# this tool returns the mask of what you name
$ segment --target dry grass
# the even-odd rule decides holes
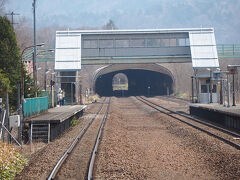
[[[86,104],[94,102],[99,102],[100,100],[100,98],[98,94],[94,94],[96,95],[89,95],[89,97],[88,98],[84,97],[83,98],[83,102]]]
[[[26,160],[13,145],[9,145],[5,143],[1,142],[0,143],[0,179],[14,179],[15,176],[20,173],[27,162]]]
[[[128,90],[128,84],[113,84],[113,90]]]
[[[190,99],[190,96],[186,93],[176,93],[172,95],[178,98],[186,99]]]

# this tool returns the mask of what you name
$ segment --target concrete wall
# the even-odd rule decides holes
[[[161,63],[163,64],[159,64],[167,69],[172,75],[174,79],[175,89],[174,87],[174,92],[177,93],[187,93],[190,97],[191,93],[191,78],[190,78],[193,74],[192,64],[190,63],[171,63],[173,64]],[[84,94],[87,89],[89,89],[93,90],[94,86],[93,88],[94,82],[96,77],[95,76],[97,69],[98,69],[105,66],[101,65],[84,65],[86,66],[82,66],[82,70],[79,73],[80,76],[82,76],[82,82],[83,92]],[[38,78],[40,85],[41,88],[44,89],[44,81],[45,67],[50,68],[48,69],[53,69],[54,63],[52,62],[39,62],[39,66],[42,67],[40,71],[39,69],[38,75],[39,73]],[[236,64],[240,65],[240,58],[219,58],[220,67],[222,70],[226,70],[227,65],[232,64]],[[236,98],[237,102],[240,102],[240,72],[236,77],[236,90],[237,96]],[[154,66],[145,64],[141,66],[141,69],[144,69],[144,66],[149,68],[145,69],[149,69],[150,66],[155,71]],[[115,65],[112,67],[121,66],[126,68],[130,65],[124,65],[118,64],[120,65]],[[51,78],[49,73],[47,76],[47,83],[49,82],[50,78]]]

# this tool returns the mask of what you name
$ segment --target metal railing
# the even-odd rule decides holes
[[[222,58],[227,57],[240,57],[240,44],[218,44],[217,47],[217,51],[218,55],[221,59],[222,56]],[[52,55],[54,54],[50,55],[44,57],[44,56],[39,57],[37,61],[55,61],[54,55]],[[31,58],[31,53],[30,53],[26,55],[26,59],[30,59],[31,60],[32,56]]]
[[[221,57],[240,57],[240,44],[218,44],[217,47],[218,56]]]
[[[38,97],[36,98],[26,98],[24,102],[23,100],[23,107],[24,117],[31,117],[35,115],[39,114],[48,110],[48,97]]]

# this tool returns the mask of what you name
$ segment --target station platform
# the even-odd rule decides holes
[[[86,108],[86,105],[75,105],[71,106],[69,105],[65,105],[67,106],[62,106],[49,109],[48,112],[44,113],[30,119],[26,120],[26,122],[37,123],[42,122],[43,124],[45,120],[47,124],[48,120],[49,121],[52,123],[60,123],[64,121],[70,117],[76,114],[77,114]]]
[[[240,105],[233,106],[227,107],[223,107],[225,106],[216,103],[213,103],[209,104],[190,104],[189,107],[190,114],[201,118],[206,120],[220,125],[228,129],[235,130],[233,131],[240,132]]]
[[[46,142],[52,141],[61,134],[67,129],[71,126],[71,122],[74,118],[77,119],[81,116],[82,116],[84,111],[87,106],[85,105],[75,105],[71,106],[69,105],[65,105],[67,106],[62,106],[49,109],[48,112],[39,115],[30,119],[25,120],[24,123],[28,133],[29,139],[32,141],[36,140],[43,141],[48,141]]]

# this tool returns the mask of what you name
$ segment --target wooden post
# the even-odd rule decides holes
[[[50,143],[50,128],[51,130],[50,121],[48,124],[48,143]]]

